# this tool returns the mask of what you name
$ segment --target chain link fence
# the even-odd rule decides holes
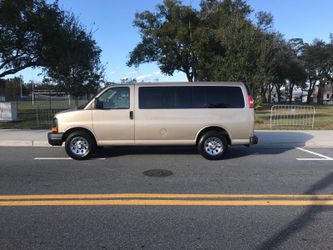
[[[76,104],[74,100],[70,104],[65,100],[52,100],[52,102],[44,100],[37,100],[33,103],[30,101],[21,101],[17,102],[18,104],[18,117],[19,121],[23,124],[22,126],[30,128],[47,129],[51,128],[53,118],[56,113],[66,110],[75,108],[76,105],[80,106],[81,105],[87,103],[87,100],[81,99]]]
[[[45,109],[37,107],[36,110],[36,122],[37,128],[51,128],[54,115],[59,112],[66,110],[64,109]]]
[[[314,127],[315,117],[315,107],[313,106],[299,105],[274,105],[271,107],[270,122],[270,127],[272,128],[276,126],[292,126],[309,127],[313,128]]]

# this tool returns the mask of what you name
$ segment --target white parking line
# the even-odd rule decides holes
[[[297,149],[308,153],[311,154],[321,157],[322,158],[296,158],[297,160],[304,161],[333,161],[333,158],[329,157],[326,156],[312,151],[308,150],[298,147],[296,147]]]
[[[68,157],[35,157],[34,160],[73,160],[72,158]],[[104,160],[107,158],[92,158],[89,160]]]
[[[34,158],[34,160],[70,160],[73,158],[67,157],[38,157]]]
[[[333,161],[333,159],[329,159],[319,158],[297,158],[297,160],[302,161]]]

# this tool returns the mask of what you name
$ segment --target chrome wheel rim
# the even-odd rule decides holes
[[[72,139],[70,143],[70,149],[73,154],[79,157],[83,157],[87,155],[89,152],[89,144],[86,138],[82,137],[76,137]]]
[[[221,154],[223,151],[223,143],[221,139],[217,137],[210,137],[205,140],[204,145],[205,152],[211,156],[215,156]]]

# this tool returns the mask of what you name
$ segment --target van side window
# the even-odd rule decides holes
[[[169,87],[139,87],[139,109],[173,109],[196,108],[244,108],[245,104],[243,94],[241,88],[237,86],[190,86],[186,87],[181,86]]]
[[[185,87],[140,87],[139,90],[139,108],[144,109],[162,109],[187,108],[191,108],[191,88]]]
[[[129,109],[130,105],[130,89],[127,87],[114,87],[116,88],[111,88],[101,95],[98,99],[101,109]]]
[[[196,87],[193,87],[192,94],[192,107],[195,108],[244,108],[244,100],[242,91],[240,87],[224,86],[200,86]]]

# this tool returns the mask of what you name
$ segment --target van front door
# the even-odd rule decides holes
[[[134,105],[134,86],[120,86],[111,88],[106,91],[96,99],[96,107],[92,112],[93,128],[98,145],[130,145],[134,144],[134,119],[133,115]]]

